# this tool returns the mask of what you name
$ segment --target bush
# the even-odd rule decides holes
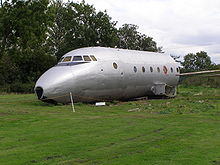
[[[16,83],[5,85],[0,87],[0,92],[5,92],[9,93],[13,92],[18,93],[32,93],[34,92],[34,88],[35,84],[34,82],[28,83],[14,82]]]
[[[194,76],[190,77],[184,78],[181,80],[181,84],[187,86],[199,86],[208,87],[219,88],[220,86],[220,77],[210,77],[206,76],[208,77],[203,76],[197,77],[199,76]]]

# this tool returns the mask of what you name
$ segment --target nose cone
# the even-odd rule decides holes
[[[56,100],[60,98],[58,97],[61,97],[66,94],[70,92],[69,91],[73,82],[73,75],[70,68],[66,66],[65,67],[59,66],[57,66],[52,68],[47,71],[40,77],[36,83],[35,87],[35,91],[37,95],[38,99],[42,100],[45,99],[51,99]]]
[[[39,87],[35,87],[35,91],[37,95],[38,99],[43,99],[43,88],[38,86]]]

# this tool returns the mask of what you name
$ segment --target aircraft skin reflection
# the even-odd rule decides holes
[[[169,55],[151,52],[119,49],[114,48],[94,47],[89,47],[87,48],[81,48],[69,52],[63,56],[58,64],[47,71],[38,79],[34,88],[39,100],[56,103],[54,102],[66,103],[70,102],[69,94],[72,93],[74,102],[91,102],[111,100],[124,100],[152,95],[156,95],[174,97],[176,94],[176,86],[178,85],[179,77],[179,65]]]

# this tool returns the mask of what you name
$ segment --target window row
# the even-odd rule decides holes
[[[87,56],[89,55],[85,55],[83,56],[70,56],[62,57],[59,62],[63,62],[78,61],[97,61],[96,57],[93,55]]]
[[[167,74],[168,72],[168,68],[165,66],[163,66],[162,70],[164,74]],[[161,72],[161,68],[159,67],[157,67],[156,70],[159,74]],[[174,68],[172,67],[170,67],[170,72],[173,73],[174,72]],[[152,67],[150,67],[150,72],[154,72],[154,68]],[[137,72],[137,68],[138,67],[134,66],[134,72]],[[145,72],[146,68],[145,70],[145,67],[142,67],[142,72]],[[180,70],[177,66],[176,71],[177,72],[178,72],[179,74]]]
[[[162,69],[165,75],[166,74],[168,73],[168,68],[165,66],[164,65]],[[159,67],[157,67],[156,70],[159,74],[161,72],[161,68]],[[173,73],[174,71],[173,67],[170,67],[170,72]],[[152,67],[150,67],[150,72],[154,72],[154,68]],[[134,72],[137,72],[137,69],[134,65]],[[145,67],[142,67],[142,72],[145,72]],[[180,71],[179,68],[176,68],[176,72],[179,72]]]
[[[165,66],[163,66],[163,69],[162,69],[165,75],[166,74],[168,73],[168,68]],[[113,68],[116,69],[118,68],[118,66],[114,61],[113,66]],[[159,74],[161,72],[161,68],[159,67],[157,67],[156,70]],[[133,69],[135,73],[136,72],[138,71],[138,70],[136,66],[135,65]],[[174,72],[174,68],[172,67],[170,67],[170,72],[173,73]],[[154,72],[154,68],[152,67],[150,67],[150,72]],[[142,67],[142,72],[145,72],[146,71],[145,67]],[[178,72],[179,74],[180,70],[177,66],[176,71],[177,72]]]

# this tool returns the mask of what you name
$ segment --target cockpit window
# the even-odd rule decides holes
[[[91,57],[93,61],[97,61],[96,57],[93,55],[89,56]]]
[[[61,57],[59,61],[58,62],[58,63],[62,61],[64,58],[65,57]]]
[[[91,61],[90,57],[88,56],[83,56],[85,62],[86,61]]]
[[[72,61],[82,61],[82,59],[83,61],[82,56],[74,56]]]
[[[62,62],[66,62],[71,61],[72,56],[68,56],[64,57],[64,58]]]

